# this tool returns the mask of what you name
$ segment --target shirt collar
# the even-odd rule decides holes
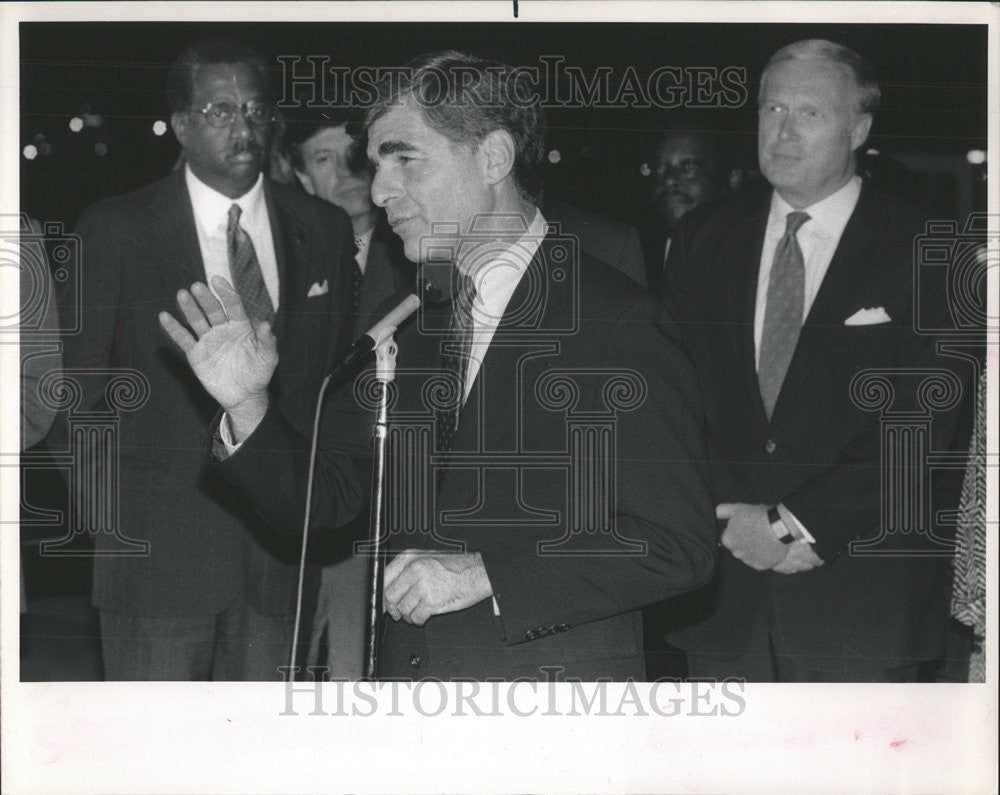
[[[834,193],[818,202],[801,210],[809,214],[810,220],[803,227],[804,231],[808,226],[808,234],[817,234],[839,240],[856,205],[861,192],[862,182],[861,178],[855,174],[847,183]],[[779,235],[784,234],[787,214],[796,210],[773,190],[768,226],[776,228]]]
[[[230,199],[207,185],[194,174],[189,165],[185,165],[185,178],[196,222],[203,232],[210,235],[216,233],[221,225],[224,231],[227,225],[229,208],[235,203],[241,207],[241,225],[245,227],[256,224],[261,217],[264,205],[263,196],[263,172],[259,176],[253,187],[237,199]]]
[[[547,224],[539,209],[536,209],[535,215],[526,232],[502,252],[498,252],[490,262],[503,263],[503,267],[482,267],[474,278],[477,297],[484,305],[489,305],[493,296],[501,297],[505,304],[534,257],[547,231]]]

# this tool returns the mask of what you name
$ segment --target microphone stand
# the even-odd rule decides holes
[[[383,543],[385,468],[388,431],[388,389],[395,376],[397,346],[393,338],[396,327],[392,326],[384,330],[374,348],[376,357],[376,380],[378,384],[378,403],[373,431],[373,455],[372,496],[367,553],[369,557],[368,574],[368,599],[366,605],[366,621],[363,681],[377,681],[379,638],[383,601],[382,595],[385,561],[385,551]]]

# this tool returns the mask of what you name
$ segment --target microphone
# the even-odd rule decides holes
[[[440,271],[431,273],[421,270],[417,277],[414,291],[408,295],[365,333],[354,342],[348,352],[329,372],[329,376],[333,382],[343,377],[345,373],[364,360],[370,353],[393,334],[399,326],[423,304],[436,304],[451,298],[450,277],[446,283]]]

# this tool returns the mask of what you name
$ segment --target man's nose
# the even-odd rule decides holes
[[[390,200],[398,194],[398,189],[389,176],[388,169],[382,168],[375,171],[371,185],[371,194],[373,203],[379,207],[385,207]]]
[[[786,114],[781,123],[779,130],[779,138],[783,140],[791,140],[797,138],[797,130],[794,119],[791,114]]]
[[[668,188],[674,188],[678,187],[680,181],[679,170],[671,166],[667,166],[664,171],[663,175],[661,179],[661,184]]]
[[[251,125],[246,116],[246,106],[240,106],[237,109],[230,127],[230,137],[245,138],[252,136],[252,130]]]

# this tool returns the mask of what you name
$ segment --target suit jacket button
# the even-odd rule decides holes
[[[411,654],[409,658],[409,664],[414,668],[419,668],[422,661],[420,656],[416,654]]]
[[[777,445],[772,439],[768,439],[765,446],[765,449],[768,454],[773,454],[775,450]]]

